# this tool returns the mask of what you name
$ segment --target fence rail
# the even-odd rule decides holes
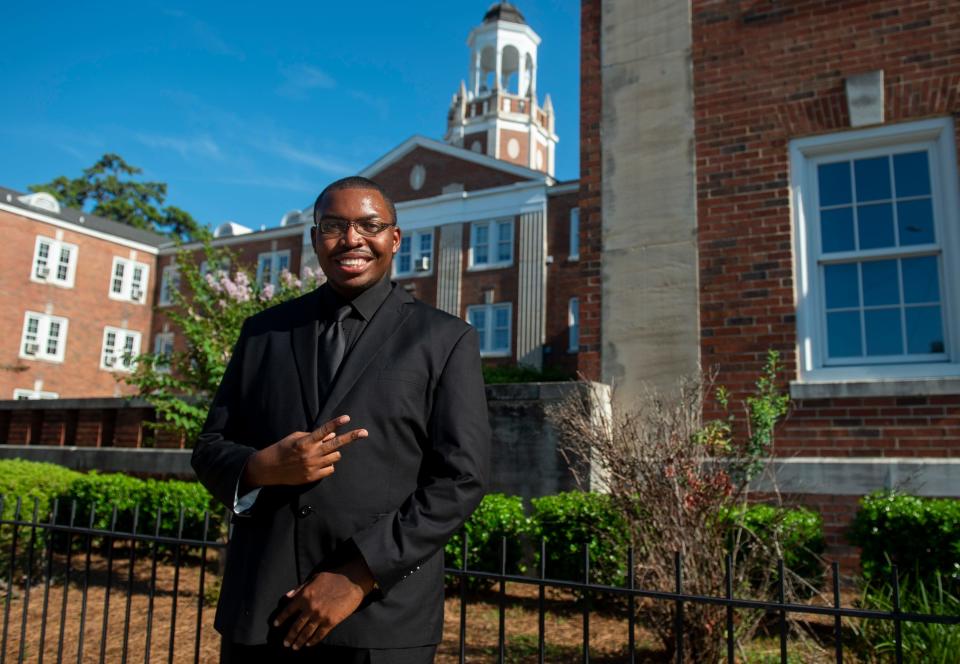
[[[183,538],[184,518],[181,510],[177,535],[160,533],[161,513],[154,514],[152,533],[136,509],[130,531],[117,530],[118,515],[114,508],[109,529],[94,528],[94,514],[78,515],[75,502],[67,512],[55,501],[48,521],[39,521],[35,504],[31,518],[24,518],[19,498],[12,518],[0,518],[0,568],[5,578],[0,660],[22,662],[146,662],[215,661],[220,640],[211,627],[204,600],[208,587],[207,571],[226,544],[211,537],[209,514],[205,517],[202,538]],[[960,616],[924,614],[902,611],[896,569],[893,575],[893,611],[883,611],[841,606],[839,564],[832,563],[832,605],[811,605],[785,601],[784,562],[778,561],[777,599],[770,602],[734,596],[732,559],[726,558],[726,585],[723,597],[685,593],[681,555],[674,556],[674,589],[667,591],[635,587],[632,573],[623,587],[592,583],[589,548],[583,549],[583,580],[548,579],[546,541],[540,541],[540,563],[536,577],[507,573],[507,539],[500,541],[499,572],[469,569],[467,534],[463,534],[461,561],[444,571],[459,579],[458,661],[467,662],[469,579],[486,579],[498,588],[497,662],[507,660],[506,623],[507,583],[538,587],[538,662],[546,662],[546,590],[555,588],[582,594],[582,662],[590,662],[592,600],[603,597],[623,597],[627,605],[627,662],[637,658],[637,601],[641,599],[672,603],[677,627],[674,657],[677,662],[696,661],[696,654],[686,651],[682,627],[685,606],[707,604],[725,607],[726,660],[735,662],[735,615],[738,610],[762,610],[777,617],[781,663],[788,662],[788,615],[815,615],[833,617],[835,661],[843,663],[842,618],[893,621],[896,662],[903,662],[902,625],[907,622],[959,625]],[[634,569],[634,553],[627,552],[627,570]],[[10,615],[16,605],[20,616]]]

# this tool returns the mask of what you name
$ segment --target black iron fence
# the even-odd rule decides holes
[[[225,543],[210,531],[209,515],[205,519],[202,538],[183,538],[183,512],[176,535],[160,532],[161,514],[142,517],[135,509],[130,530],[118,530],[116,509],[111,516],[111,528],[94,528],[94,513],[79,515],[75,503],[66,510],[54,501],[48,520],[39,520],[36,504],[26,519],[19,498],[11,518],[0,518],[0,567],[4,585],[2,633],[0,637],[0,664],[4,662],[204,662],[217,661],[219,643],[208,604],[217,589],[209,576],[219,566]],[[546,542],[540,541],[539,571],[534,577],[507,573],[507,540],[501,540],[500,571],[470,570],[465,552],[456,567],[446,567],[446,573],[455,577],[459,599],[458,660],[467,662],[468,608],[472,592],[468,581],[482,579],[494,585],[498,601],[498,633],[495,660],[508,661],[506,618],[508,582],[537,588],[537,662],[547,662],[546,620],[548,588],[579,594],[582,617],[581,661],[590,662],[593,600],[617,597],[625,604],[626,625],[624,662],[637,660],[637,601],[646,600],[671,603],[676,624],[675,662],[698,661],[685,645],[683,630],[685,607],[703,603],[724,607],[726,661],[735,662],[735,612],[754,609],[774,615],[782,663],[788,662],[789,615],[825,616],[833,621],[835,661],[843,663],[845,655],[841,621],[845,618],[891,621],[894,627],[894,658],[903,661],[903,626],[907,623],[960,624],[960,616],[903,612],[895,571],[893,577],[893,610],[881,611],[842,606],[839,566],[832,564],[832,604],[824,605],[786,602],[783,563],[778,563],[777,599],[771,601],[737,598],[733,591],[732,562],[728,557],[726,592],[722,597],[685,593],[680,555],[674,558],[674,589],[666,591],[637,588],[630,573],[624,587],[592,583],[589,549],[583,549],[582,581],[548,579],[546,572]],[[625,561],[628,570],[634,569],[632,550]],[[470,551],[465,534],[461,552]]]

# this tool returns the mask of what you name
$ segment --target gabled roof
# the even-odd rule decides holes
[[[26,195],[11,189],[0,186],[0,203],[36,214],[41,214],[47,217],[51,217],[75,226],[79,229],[89,229],[149,246],[157,247],[170,242],[170,238],[147,230],[137,228],[112,220],[71,208],[59,206],[59,211],[54,211],[48,208],[34,206],[22,200]]]
[[[517,165],[483,154],[455,146],[419,135],[414,135],[362,170],[359,175],[371,178],[418,147],[438,152],[451,157],[508,173],[526,179],[545,182],[552,185],[556,180],[544,172]]]

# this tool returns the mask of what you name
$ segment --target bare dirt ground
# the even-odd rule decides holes
[[[219,638],[213,627],[210,585],[215,579],[209,570],[205,575],[206,601],[201,601],[199,560],[185,559],[178,576],[171,559],[160,559],[154,572],[150,551],[137,554],[132,576],[128,553],[117,548],[109,577],[107,559],[92,554],[89,574],[84,573],[84,553],[72,554],[70,580],[64,597],[65,557],[58,555],[54,562],[54,581],[47,587],[38,573],[30,587],[18,585],[7,602],[6,593],[0,594],[0,607],[5,617],[0,660],[8,662],[218,662]],[[538,592],[535,586],[508,583],[505,606],[505,662],[538,662]],[[548,589],[545,619],[545,662],[582,662],[583,626],[582,605],[570,594]],[[466,662],[498,662],[500,595],[491,591],[467,594]],[[590,661],[600,663],[627,662],[628,623],[624,614],[610,607],[591,610],[589,622]],[[456,591],[447,600],[444,638],[437,655],[438,664],[458,663],[460,603]],[[642,626],[636,626],[637,662],[663,662],[666,657],[654,635]],[[779,662],[775,641],[753,643],[745,662]],[[790,662],[832,661],[832,655],[812,653],[800,657],[792,647]],[[216,569],[215,555],[208,556],[208,569]]]

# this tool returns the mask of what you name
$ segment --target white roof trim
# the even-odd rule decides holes
[[[235,245],[264,240],[274,239],[282,237],[301,235],[305,229],[310,229],[308,224],[299,223],[294,225],[273,227],[262,231],[254,231],[245,234],[232,236],[224,236],[212,239],[211,245],[215,247]],[[203,248],[203,243],[198,241],[177,245],[173,243],[162,245],[160,249],[160,255],[166,255],[175,254],[182,249],[190,250]]]
[[[517,165],[466,149],[457,147],[419,135],[414,135],[361,171],[360,176],[371,177],[399,160],[417,147],[422,147],[448,156],[512,174],[539,182],[552,185],[556,180],[544,172],[538,171]]]
[[[35,211],[8,205],[0,202],[0,210],[22,217],[49,224],[53,226],[106,241],[153,255],[157,255],[159,251],[158,247],[152,246],[93,229],[74,223],[58,219]]]

